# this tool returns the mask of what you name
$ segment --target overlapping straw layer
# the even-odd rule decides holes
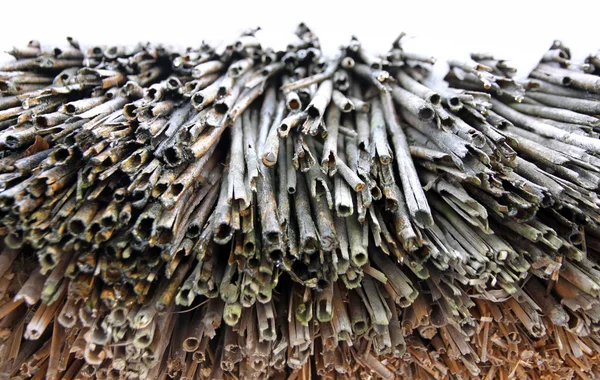
[[[600,214],[598,192],[600,184],[600,57],[592,55],[584,65],[571,62],[569,49],[556,41],[525,83],[515,82],[510,64],[486,54],[475,54],[465,61],[451,61],[445,84],[429,75],[434,59],[404,51],[400,36],[386,55],[372,55],[355,37],[332,58],[323,57],[317,37],[303,24],[285,52],[262,47],[251,29],[229,44],[191,48],[182,53],[152,45],[95,47],[85,51],[71,38],[68,47],[43,52],[37,42],[10,52],[17,60],[0,67],[0,236],[0,374],[8,379],[142,378],[215,379],[286,378],[290,379],[447,378],[600,378]]]

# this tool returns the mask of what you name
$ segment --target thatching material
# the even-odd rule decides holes
[[[475,53],[468,62],[451,61],[447,88],[428,76],[432,59],[403,51],[400,36],[386,55],[372,55],[355,38],[332,59],[323,58],[317,37],[304,25],[299,25],[296,40],[283,52],[262,48],[251,29],[230,44],[216,47],[203,44],[179,54],[161,46],[95,47],[85,51],[71,38],[68,48],[43,52],[36,41],[11,53],[18,59],[1,68],[0,96],[0,234],[5,238],[0,255],[0,373],[7,378],[166,378],[397,378],[542,378],[599,377],[600,327],[600,199],[599,90],[593,55],[585,65],[571,64],[568,49],[556,42],[525,84],[510,79],[514,71],[505,61]]]

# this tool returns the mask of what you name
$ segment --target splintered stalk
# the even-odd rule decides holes
[[[398,86],[392,86],[391,91],[394,101],[407,110],[407,111],[416,116],[421,120],[431,120],[435,116],[435,112],[431,104],[410,92]]]
[[[370,137],[374,145],[374,150],[381,164],[387,165],[391,163],[392,159],[391,149],[388,144],[383,110],[379,101],[376,98],[373,103],[370,122],[371,133]]]
[[[221,187],[214,214],[216,216],[215,225],[216,225],[215,232],[215,242],[221,244],[225,244],[230,241],[233,236],[232,223],[231,219],[232,217],[232,207],[228,200],[228,189],[229,189],[227,177],[224,177],[221,182]]]
[[[349,216],[346,220],[347,234],[349,240],[350,254],[350,258],[353,263],[358,267],[360,267],[368,262],[367,250],[363,243],[361,229],[359,224],[357,220],[353,216]]]
[[[317,91],[306,108],[307,120],[304,122],[302,132],[306,134],[315,135],[317,134],[327,107],[331,99],[333,90],[333,84],[331,80],[326,80],[321,83]]]
[[[566,132],[553,126],[542,122],[530,116],[524,115],[513,109],[494,99],[492,99],[493,109],[501,115],[507,118],[507,119],[523,128],[543,136],[555,139],[596,153],[600,152],[600,143],[595,139]]]
[[[274,116],[273,121],[263,146],[259,153],[262,157],[262,163],[266,166],[270,167],[274,166],[277,162],[280,150],[280,138],[278,134],[278,129],[284,117],[285,107],[283,102],[279,102]]]
[[[279,211],[279,216],[283,234],[286,235],[285,229],[289,222],[291,213],[290,212],[289,187],[288,180],[288,160],[286,148],[286,144],[278,151],[278,161],[276,169],[277,173],[277,204]]]
[[[242,120],[237,118],[232,127],[231,155],[228,173],[228,177],[227,202],[233,207],[238,206],[242,209],[246,209],[249,204],[249,200],[244,181],[245,171]],[[235,200],[235,205],[233,204]]]
[[[391,97],[388,93],[382,93],[381,98],[387,126],[391,136],[403,190],[407,206],[413,220],[417,225],[424,226],[432,226],[433,220],[428,203],[419,181],[414,165],[412,161],[406,137],[396,115]]]
[[[440,104],[441,100],[441,96],[433,90],[425,86],[418,82],[410,76],[404,71],[398,71],[397,78],[402,87],[407,90],[434,105]]]
[[[332,103],[341,111],[345,113],[351,112],[355,110],[355,106],[352,100],[348,98],[341,92],[335,89],[332,94]],[[363,107],[364,110],[364,104]]]
[[[344,305],[343,301],[343,297],[341,293],[337,284],[333,284],[333,315],[332,324],[334,331],[337,335],[337,339],[341,341],[349,341],[351,338],[352,331],[350,318],[347,313],[346,307]]]
[[[600,123],[597,118],[576,112],[570,110],[538,105],[512,103],[510,106],[520,112],[530,115],[553,120],[569,123],[586,125],[591,126],[598,126]]]
[[[279,126],[278,131],[280,138],[287,138],[292,129],[298,126],[307,119],[308,115],[306,112],[301,111],[297,111],[289,114],[282,120]]]
[[[283,253],[280,246],[282,238],[281,224],[277,210],[277,204],[270,169],[261,164],[261,172],[262,178],[259,179],[259,183],[257,195],[258,205],[262,229],[262,237],[263,245],[272,261],[277,262],[282,259]]]
[[[341,217],[346,217],[353,214],[354,209],[352,195],[350,188],[347,183],[343,181],[342,177],[338,175],[334,177],[334,192],[335,206],[336,214]],[[342,140],[338,140],[338,146],[340,154],[339,158],[342,162],[346,160],[346,155],[343,149],[343,144]]]
[[[327,110],[326,122],[327,128],[327,136],[324,143],[323,152],[321,162],[321,170],[326,174],[333,176],[337,171],[337,157],[338,135],[338,130],[341,120],[341,114],[339,109],[331,102]]]
[[[331,251],[335,249],[337,244],[337,239],[333,217],[328,205],[326,190],[319,186],[317,186],[316,195],[310,197],[312,209],[315,216],[316,225],[321,248],[326,251]]]
[[[19,302],[22,300],[29,305],[34,305],[41,298],[41,294],[45,280],[46,280],[45,276],[38,270],[34,270],[30,275],[25,283],[21,287],[21,288],[15,296],[14,298],[14,302]]]
[[[178,265],[177,269],[174,274],[170,280],[168,285],[165,290],[160,296],[156,302],[156,308],[159,313],[161,313],[165,311],[173,301],[175,297],[175,293],[183,281],[185,275],[188,271],[191,265],[190,260],[188,260],[184,263]]]
[[[298,173],[297,176],[297,192],[295,196],[295,203],[296,221],[298,228],[300,243],[299,248],[302,253],[311,254],[315,252],[319,247],[319,241],[316,228],[311,214],[311,210],[309,200],[309,194],[307,190],[303,176]]]
[[[417,290],[413,287],[412,283],[404,273],[396,266],[392,264],[390,259],[377,250],[372,250],[370,256],[370,257],[377,266],[380,271],[384,273],[388,280],[386,285],[386,289],[391,296],[395,299],[395,302],[401,306],[404,305],[409,306],[414,300],[418,294]]]

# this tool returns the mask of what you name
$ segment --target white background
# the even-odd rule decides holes
[[[429,54],[437,57],[436,71],[442,76],[446,71],[445,61],[449,58],[466,58],[470,52],[490,52],[499,57],[510,59],[523,77],[555,39],[561,39],[570,47],[576,60],[581,60],[588,54],[600,48],[600,1],[497,1],[390,1],[386,2],[370,0],[337,2],[324,0],[316,1],[230,1],[220,0],[185,2],[175,1],[115,1],[111,0],[73,1],[5,1],[0,6],[2,17],[0,37],[0,51],[9,50],[13,45],[21,46],[31,39],[39,39],[45,47],[66,45],[65,36],[73,36],[84,46],[99,44],[133,44],[140,41],[160,42],[180,47],[195,46],[203,39],[214,41],[233,39],[240,30],[248,27],[261,26],[260,36],[266,46],[281,48],[294,39],[293,32],[299,22],[304,21],[317,33],[326,52],[332,54],[338,46],[347,42],[352,34],[356,35],[368,49],[374,52],[385,52],[398,34],[403,31],[409,35],[404,44],[407,50]],[[0,61],[10,59],[4,54]]]

